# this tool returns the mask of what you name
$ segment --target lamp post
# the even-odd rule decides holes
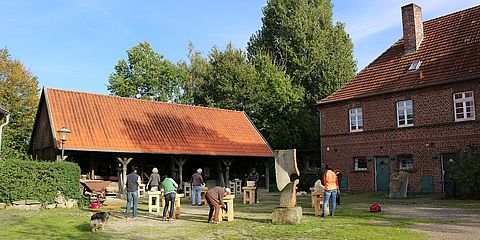
[[[66,142],[68,138],[68,134],[72,132],[71,131],[65,127],[62,127],[61,129],[57,131],[59,135],[59,139],[61,140],[62,146],[61,161],[65,160],[64,159],[64,150],[65,140]]]

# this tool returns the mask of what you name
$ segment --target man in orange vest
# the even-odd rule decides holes
[[[325,217],[329,202],[330,198],[332,199],[332,208],[329,215],[334,216],[336,205],[336,198],[338,193],[340,193],[339,185],[337,176],[330,165],[326,165],[325,168],[326,172],[323,177],[324,189],[324,198],[323,209],[321,217]]]

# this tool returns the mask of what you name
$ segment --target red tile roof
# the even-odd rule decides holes
[[[329,103],[372,95],[428,86],[469,79],[480,78],[480,5],[465,10],[424,22],[424,38],[416,54],[404,55],[403,39],[399,40],[339,90],[331,95],[319,101],[318,104]],[[420,68],[416,71],[408,72],[409,67],[414,60],[422,61]]]
[[[269,157],[273,156],[271,148],[248,118],[243,112],[143,100],[44,88],[44,93],[48,108],[51,127],[56,130],[66,126],[71,132],[65,145],[65,149],[78,150],[122,152],[157,153],[204,155],[251,156]]]

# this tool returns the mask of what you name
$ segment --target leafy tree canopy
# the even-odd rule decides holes
[[[316,101],[331,94],[342,86],[355,75],[356,63],[353,58],[353,45],[349,36],[346,32],[342,23],[332,23],[332,5],[330,0],[300,0],[296,1],[284,0],[269,0],[263,11],[262,25],[261,29],[251,36],[247,49],[250,58],[260,53],[266,53],[272,57],[275,64],[283,69],[291,77],[293,85],[303,89],[304,95],[301,108],[295,117],[294,126],[290,126],[298,130],[299,139],[292,143],[292,147],[303,149],[318,148],[320,142],[319,125],[319,115],[314,105]]]
[[[194,93],[196,104],[208,106],[243,111],[248,115],[274,148],[289,147],[299,137],[296,133],[295,126],[291,125],[292,118],[298,110],[299,102],[303,96],[302,88],[292,86],[291,81],[284,71],[275,66],[267,55],[260,54],[249,60],[245,52],[235,48],[229,43],[224,51],[213,48],[207,59],[202,59],[198,53],[190,55],[191,69],[196,79],[196,87]]]
[[[0,104],[11,113],[10,123],[4,129],[2,140],[2,150],[5,152],[17,151],[26,153],[34,122],[35,115],[38,103],[38,96],[39,90],[37,77],[33,76],[31,72],[25,68],[23,64],[19,61],[11,58],[7,48],[0,50]]]
[[[300,0],[296,1],[284,0],[270,0],[263,10],[264,16],[262,20],[264,26],[251,37],[247,47],[249,54],[254,55],[259,52],[266,52],[271,55],[276,63],[285,67],[286,72],[291,76],[295,85],[302,86],[305,91],[305,99],[307,104],[313,104],[317,100],[325,97],[341,87],[345,83],[354,76],[356,64],[353,58],[353,45],[342,23],[332,24],[332,5],[330,0]]]
[[[189,101],[185,96],[187,74],[182,67],[167,60],[159,53],[154,51],[148,42],[142,42],[127,51],[127,59],[121,59],[115,66],[115,71],[109,77],[109,84],[107,88],[113,95],[136,98],[168,102],[175,102],[184,103]]]

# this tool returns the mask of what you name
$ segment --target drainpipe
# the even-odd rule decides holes
[[[3,127],[7,125],[9,122],[9,120],[10,114],[7,114],[6,117],[6,122],[4,124],[0,125],[0,154],[2,150],[1,148],[2,146],[2,139]]]

